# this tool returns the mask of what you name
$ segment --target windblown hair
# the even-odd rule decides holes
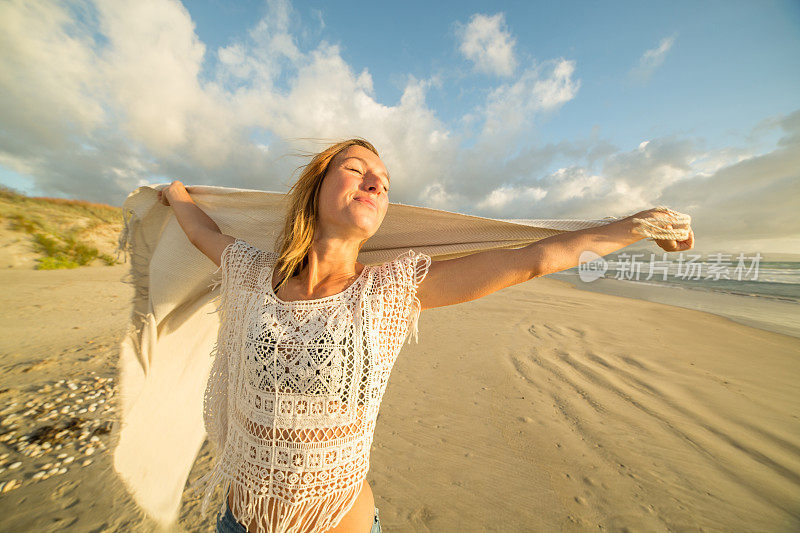
[[[334,143],[319,153],[313,154],[310,162],[302,167],[301,174],[287,195],[288,208],[284,227],[278,239],[276,249],[280,253],[277,262],[277,274],[281,277],[281,281],[275,289],[275,293],[293,276],[299,273],[308,262],[308,253],[319,225],[318,213],[319,203],[319,191],[331,161],[341,152],[347,148],[355,145],[364,147],[379,156],[375,147],[369,142],[361,138],[352,138]]]

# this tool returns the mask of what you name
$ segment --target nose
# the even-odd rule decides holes
[[[373,192],[379,194],[383,191],[380,177],[375,175],[371,175],[370,179],[365,180],[362,182],[365,186],[368,191]]]

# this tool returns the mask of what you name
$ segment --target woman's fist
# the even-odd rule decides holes
[[[693,248],[694,244],[694,237],[691,225],[691,217],[687,214],[676,212],[664,206],[660,206],[640,212],[631,217],[634,233],[651,238],[659,247],[668,252],[683,251]]]
[[[684,251],[692,249],[694,245],[694,239],[693,230],[689,227],[689,236],[686,240],[654,239],[654,241],[659,247],[668,252]]]
[[[170,206],[170,198],[177,198],[184,194],[188,196],[188,191],[180,181],[175,180],[168,186],[163,188],[158,191],[158,201],[165,206]]]

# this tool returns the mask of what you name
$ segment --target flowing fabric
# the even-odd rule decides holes
[[[117,250],[130,258],[129,281],[135,288],[129,329],[120,346],[119,388],[121,421],[117,424],[118,442],[114,451],[114,468],[141,509],[164,528],[177,523],[181,500],[190,470],[207,436],[203,417],[204,395],[212,368],[214,347],[221,322],[213,304],[219,292],[216,265],[188,241],[171,208],[158,202],[158,191],[168,184],[141,186],[129,195],[123,205],[124,225]],[[379,231],[365,243],[357,259],[367,265],[383,264],[412,248],[437,260],[457,257],[484,250],[517,248],[556,234],[608,224],[616,219],[527,219],[520,221],[487,218],[391,202]],[[193,186],[191,196],[195,203],[218,224],[222,232],[271,253],[284,223],[286,201],[284,193],[211,186]]]

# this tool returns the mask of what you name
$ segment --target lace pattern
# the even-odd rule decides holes
[[[191,487],[192,492],[205,486],[201,512],[205,516],[214,488],[223,481],[232,485],[232,513],[243,525],[255,521],[258,533],[322,531],[335,527],[354,504],[369,468],[370,451],[379,407],[393,366],[406,338],[418,340],[419,300],[416,293],[431,264],[430,256],[409,250],[390,262],[366,267],[359,278],[341,293],[318,299],[283,302],[272,292],[272,273],[279,254],[258,249],[238,238],[222,252],[220,290],[216,312],[220,312],[220,329],[205,395],[203,414],[209,439],[215,452],[215,467]],[[226,502],[223,497],[219,511],[224,512]]]

